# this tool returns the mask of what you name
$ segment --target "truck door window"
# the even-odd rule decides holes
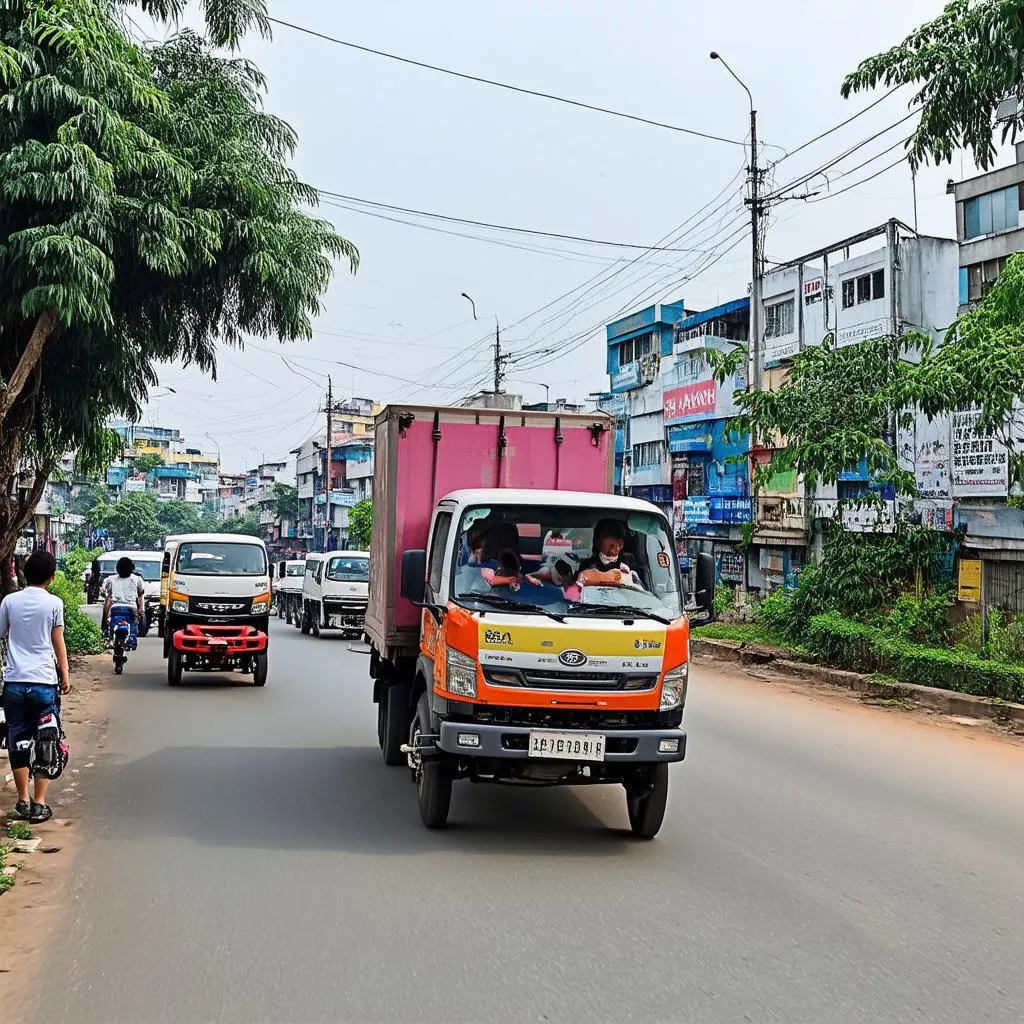
[[[450,513],[440,512],[436,518],[431,542],[428,580],[431,591],[436,595],[441,588],[443,576],[443,566],[452,517]]]

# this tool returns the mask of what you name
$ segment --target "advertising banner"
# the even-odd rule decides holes
[[[977,426],[979,411],[973,411],[953,413],[952,424],[951,464],[952,496],[957,497],[990,496],[1005,496],[1008,492],[1008,463],[1006,447],[994,436],[978,433]]]
[[[665,421],[670,421],[696,417],[706,417],[714,414],[716,408],[717,390],[717,383],[713,379],[676,387],[665,391],[663,402],[663,413]]]

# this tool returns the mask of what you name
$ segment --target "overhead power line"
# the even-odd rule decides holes
[[[340,46],[464,80],[555,102],[708,140],[743,147],[745,142],[720,136],[679,125],[663,122],[538,90],[519,86],[454,70],[341,39],[313,29],[269,16],[268,21],[281,26]]]
[[[827,194],[817,199],[808,200],[809,203],[820,203],[836,197],[846,192],[856,188],[873,180],[902,164],[906,163],[906,157],[902,155],[899,159],[870,175],[835,192]]]

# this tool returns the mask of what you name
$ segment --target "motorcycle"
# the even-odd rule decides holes
[[[133,609],[125,606],[115,606],[111,609],[108,627],[108,631],[113,659],[115,674],[120,675],[127,661],[127,652],[137,650],[138,626]]]

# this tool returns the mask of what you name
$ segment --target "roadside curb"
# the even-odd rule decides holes
[[[769,666],[774,670],[814,683],[846,689],[873,697],[895,700],[908,700],[948,715],[989,719],[1002,724],[1014,722],[1024,723],[1024,705],[914,684],[882,681],[872,676],[807,662],[796,661],[785,656],[791,652],[763,645],[738,643],[722,640],[691,638],[691,653],[698,658],[722,662],[738,663],[748,667]]]

